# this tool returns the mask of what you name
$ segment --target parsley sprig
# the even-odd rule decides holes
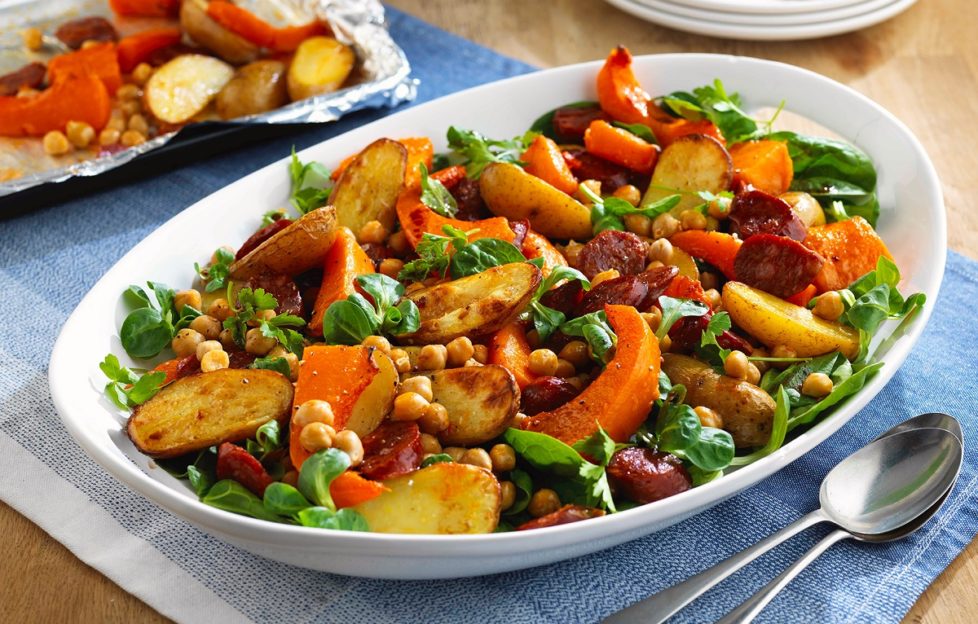
[[[596,235],[605,230],[611,230],[626,231],[624,217],[631,214],[643,215],[652,219],[668,211],[677,205],[682,200],[679,194],[670,195],[646,205],[634,206],[622,199],[614,197],[603,198],[592,190],[586,185],[582,183],[579,187],[580,192],[586,196],[592,203],[591,210],[592,233]]]
[[[201,267],[198,263],[194,263],[194,269],[202,281],[206,283],[205,292],[213,292],[226,287],[230,276],[230,266],[234,262],[235,258],[234,254],[228,249],[221,247],[214,251],[212,263],[206,267]]]
[[[509,140],[498,140],[490,139],[475,131],[463,129],[452,126],[447,131],[448,146],[462,157],[468,176],[473,179],[477,179],[488,164],[495,162],[522,164],[520,157],[539,133],[529,131],[522,135]]]
[[[244,346],[249,323],[258,318],[258,312],[266,310],[274,310],[277,305],[276,297],[261,288],[255,289],[247,287],[241,289],[235,298],[229,284],[227,301],[236,301],[233,315],[226,319],[222,326],[231,332],[232,337],[239,346]],[[306,323],[302,318],[289,314],[280,314],[268,319],[261,319],[258,325],[263,336],[274,339],[289,351],[301,357],[304,346],[303,336],[291,327],[303,327]]]

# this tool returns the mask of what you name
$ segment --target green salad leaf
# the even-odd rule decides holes
[[[128,368],[121,365],[117,357],[109,353],[99,365],[99,367],[109,380],[104,389],[106,395],[112,402],[122,409],[130,409],[149,400],[160,390],[167,375],[161,371],[153,371],[140,375]]]
[[[282,522],[280,517],[266,509],[261,500],[253,493],[236,481],[229,479],[225,479],[216,482],[201,499],[203,503],[223,510],[263,520],[274,522]]]
[[[666,336],[673,325],[681,318],[703,316],[709,312],[710,308],[705,304],[696,300],[675,298],[663,295],[659,297],[659,302],[662,312],[662,318],[656,332],[656,336],[660,341]]]
[[[373,299],[373,304],[359,293],[352,294],[345,300],[338,301],[331,304],[324,315],[323,328],[324,337],[329,344],[359,345],[368,335],[383,334],[397,336],[411,333],[417,330],[420,325],[420,313],[415,303],[403,297],[405,290],[404,285],[394,279],[380,273],[371,273],[357,277],[357,282],[362,290]]]
[[[560,331],[568,336],[583,338],[589,345],[592,359],[602,366],[607,364],[617,343],[617,336],[607,320],[606,314],[602,309],[576,318],[564,323],[560,327]]]
[[[707,119],[715,124],[729,144],[733,144],[762,137],[768,134],[773,123],[783,107],[783,101],[770,120],[760,121],[747,114],[743,109],[743,103],[738,93],[727,93],[721,80],[717,79],[711,84],[694,89],[692,93],[686,92],[675,92],[662,98],[662,103],[667,110],[676,116],[695,121]]]
[[[332,499],[329,488],[331,482],[348,468],[350,467],[351,461],[349,455],[339,449],[331,448],[318,451],[304,461],[299,472],[298,489],[306,498],[319,506],[335,511],[336,507]]]
[[[520,157],[535,137],[537,133],[531,131],[509,140],[495,140],[487,138],[477,132],[450,126],[447,132],[447,136],[449,147],[462,157],[468,176],[473,179],[479,178],[482,172],[487,165],[494,162],[521,164]]]
[[[302,216],[303,215],[326,204],[331,194],[331,186],[330,173],[325,166],[318,162],[302,163],[298,158],[293,145],[289,169],[291,188],[290,202]]]
[[[527,314],[538,333],[542,341],[546,341],[566,320],[564,313],[544,305],[540,300],[544,295],[560,283],[566,281],[577,281],[581,283],[582,288],[586,291],[590,289],[590,282],[581,272],[576,269],[566,266],[557,266],[543,279],[534,294],[527,308]]]
[[[591,201],[591,218],[593,234],[597,235],[601,232],[607,230],[625,231],[624,217],[628,215],[643,215],[653,219],[675,207],[682,200],[679,194],[670,195],[654,202],[641,205],[637,207],[622,199],[614,197],[603,198],[583,183],[579,187],[579,191]]]
[[[151,358],[157,355],[170,344],[175,333],[186,326],[201,313],[194,308],[184,305],[179,311],[175,309],[173,290],[164,284],[156,282],[146,282],[154,296],[152,300],[144,289],[134,285],[129,287],[123,294],[123,299],[134,308],[127,316],[120,329],[120,337],[123,347],[130,356],[136,358]]]
[[[658,145],[658,142],[651,128],[647,125],[639,123],[631,124],[616,121],[612,121],[612,125],[625,130],[649,143]]]
[[[441,216],[448,217],[453,217],[457,214],[458,210],[457,202],[449,191],[439,180],[430,178],[428,170],[424,163],[419,163],[418,167],[421,175],[421,186],[422,192],[420,198],[421,202]]]
[[[230,274],[230,267],[235,259],[235,255],[229,250],[223,247],[216,249],[213,255],[213,262],[203,269],[198,263],[194,263],[194,269],[197,274],[206,285],[205,292],[214,292],[226,287]]]
[[[734,444],[731,435],[722,429],[702,426],[699,417],[691,407],[675,399],[677,394],[672,394],[660,405],[655,428],[655,445],[658,449],[672,454],[689,462],[705,472],[714,472],[722,470],[729,466],[734,456]],[[674,386],[674,393],[685,394],[685,388]]]

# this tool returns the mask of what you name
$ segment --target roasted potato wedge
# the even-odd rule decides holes
[[[696,194],[701,191],[716,193],[728,190],[733,178],[732,160],[726,149],[715,139],[706,135],[692,134],[679,138],[663,150],[654,169],[650,185],[642,200],[642,205],[646,205],[681,191],[690,192],[682,195],[679,203],[671,212],[677,216],[684,210],[700,205],[704,201]]]
[[[365,518],[371,531],[383,533],[445,534],[464,534],[489,533],[496,529],[501,501],[499,481],[487,470],[467,464],[438,463],[420,470],[382,482],[390,490],[377,497],[352,507]]]
[[[144,102],[147,109],[158,119],[166,123],[177,124],[187,122],[206,108],[207,106],[234,76],[233,66],[213,57],[195,54],[187,54],[176,57],[158,69],[150,78],[145,87]]]
[[[512,263],[489,269],[478,274],[440,284],[407,295],[419,308],[421,324],[415,333],[398,337],[403,343],[414,344],[447,343],[460,336],[475,337],[492,333],[515,318],[528,303],[542,279],[542,274],[538,268],[528,263]]]
[[[356,59],[354,52],[351,48],[330,37],[321,36],[309,38],[302,42],[297,49],[290,65],[287,77],[288,94],[293,101],[299,100],[337,90],[352,72]]]
[[[368,434],[378,427],[391,410],[396,397],[399,380],[399,376],[393,362],[389,356],[376,350],[371,355],[371,360],[377,371],[370,382],[362,391],[357,399],[344,428],[352,430],[362,437]]]
[[[484,169],[479,181],[480,192],[487,206],[494,214],[515,220],[528,219],[533,230],[547,237],[561,239],[586,239],[592,236],[590,210],[577,200],[540,179],[526,172],[517,165],[506,163],[492,163]]]
[[[156,458],[173,457],[207,448],[225,442],[232,442],[252,437],[260,426],[273,419],[283,424],[288,420],[293,397],[293,384],[279,373],[267,370],[243,369],[223,369],[215,371],[184,377],[165,387],[151,399],[135,408],[128,421],[127,432],[131,440],[141,452]]]
[[[723,307],[729,314],[734,323],[769,347],[784,345],[792,349],[800,357],[817,356],[838,350],[851,359],[859,353],[859,333],[854,328],[817,317],[809,310],[739,282],[729,282],[723,288],[722,297]]]
[[[235,33],[223,27],[207,15],[207,0],[183,0],[180,9],[180,27],[194,42],[216,54],[229,63],[238,64],[248,63],[256,59],[259,53],[259,47]]]
[[[671,257],[668,264],[672,266],[676,266],[679,270],[679,274],[687,277],[695,281],[699,281],[700,275],[697,265],[691,255],[677,247],[673,247]]]
[[[215,105],[218,114],[224,119],[232,119],[265,112],[279,108],[289,102],[286,85],[286,66],[283,62],[275,60],[260,60],[248,64],[238,69],[234,76],[221,90],[216,96]]]
[[[502,366],[489,365],[455,368],[412,375],[429,377],[432,381],[433,401],[440,403],[447,409],[450,426],[438,434],[440,441],[445,445],[470,447],[487,442],[501,435],[511,423],[519,407],[520,393],[513,374]]]
[[[682,384],[687,388],[686,403],[695,406],[704,406],[713,409],[721,416],[724,429],[731,433],[737,448],[763,446],[770,436],[776,402],[765,392],[755,385],[720,374],[707,364],[688,356],[665,353],[663,357],[662,369],[669,377],[673,384]]]
[[[393,227],[396,217],[396,203],[405,177],[407,158],[407,150],[401,143],[384,138],[371,143],[346,167],[331,194],[330,203],[335,207],[338,224],[350,228],[354,233],[359,232],[363,225],[372,220],[378,220],[389,232]]]
[[[796,212],[807,227],[824,225],[826,222],[824,211],[816,199],[808,193],[802,192],[788,192],[780,195],[779,197],[790,205],[792,209]]]
[[[309,212],[292,224],[271,237],[245,256],[231,265],[230,272],[234,279],[245,279],[265,273],[272,273],[294,275],[315,267],[320,267],[335,237],[336,221],[335,211],[330,205]]]

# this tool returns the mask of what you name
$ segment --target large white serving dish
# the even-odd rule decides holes
[[[190,489],[137,452],[123,431],[125,416],[102,397],[103,378],[96,364],[109,352],[124,355],[116,333],[126,312],[120,296],[127,285],[153,280],[184,288],[193,278],[193,261],[205,261],[213,249],[224,244],[239,245],[255,229],[263,212],[284,205],[290,188],[285,158],[231,184],[178,214],[126,254],[92,289],[68,320],[55,346],[50,365],[50,383],[54,402],[70,433],[98,463],[133,490],[215,536],[260,555],[299,566],[349,575],[409,579],[457,577],[492,573],[540,565],[594,552],[660,530],[730,497],[806,454],[852,418],[876,395],[899,368],[923,330],[939,289],[945,262],[945,216],[938,176],[919,142],[903,124],[874,102],[835,81],[797,67],[751,58],[698,54],[644,56],[635,59],[635,72],[649,91],[659,94],[706,84],[718,77],[744,96],[748,108],[774,106],[786,98],[789,109],[816,121],[870,153],[879,171],[879,195],[884,210],[878,228],[906,277],[901,289],[926,292],[929,302],[905,336],[889,351],[883,371],[831,416],[763,460],[703,486],[662,501],[598,519],[529,532],[472,536],[418,536],[339,532],[268,523],[221,511],[200,503]],[[302,151],[299,157],[332,165],[379,137],[431,136],[442,149],[447,125],[453,124],[502,138],[522,133],[540,113],[565,103],[595,98],[594,84],[600,61],[544,71],[479,87],[398,113]]]

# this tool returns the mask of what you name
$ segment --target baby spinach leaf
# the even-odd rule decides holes
[[[769,455],[779,449],[784,443],[788,427],[788,419],[790,408],[790,402],[787,390],[782,386],[778,391],[776,399],[776,406],[772,422],[772,429],[767,443],[762,447],[747,455],[736,457],[730,462],[730,466],[740,466],[747,465]]]
[[[447,132],[448,146],[464,158],[463,164],[466,166],[467,174],[471,179],[477,179],[488,164],[498,162],[521,164],[520,157],[535,137],[537,133],[531,131],[510,140],[491,140],[476,132],[450,126]]]
[[[659,303],[662,310],[662,318],[656,332],[656,336],[660,341],[665,337],[673,325],[681,318],[703,316],[709,312],[709,307],[705,304],[699,301],[690,299],[682,299],[670,297],[664,295],[659,298]]]
[[[295,487],[282,482],[272,482],[265,490],[263,498],[263,505],[269,512],[282,516],[293,517],[304,509],[313,506]]]
[[[287,378],[291,378],[291,368],[285,358],[279,357],[268,356],[264,357],[256,358],[249,367],[255,369],[273,370],[281,374]]]
[[[660,450],[671,453],[689,462],[705,472],[721,471],[729,465],[734,456],[734,443],[729,433],[720,429],[702,426],[698,416],[690,406],[681,403],[675,393],[660,405],[655,431],[655,445]],[[677,391],[682,386],[675,386]],[[684,394],[684,387],[679,394]]]
[[[318,451],[312,455],[303,463],[299,473],[298,486],[299,491],[309,500],[320,506],[333,510],[335,507],[329,489],[330,483],[350,466],[350,458],[348,454],[338,449],[332,448]]]
[[[602,466],[606,466],[610,460],[615,451],[616,445],[614,441],[601,427],[591,436],[575,443],[572,448],[580,453],[581,455],[589,457]]]
[[[743,109],[743,103],[738,93],[728,94],[722,82],[717,78],[712,84],[694,89],[692,93],[686,92],[676,92],[664,97],[662,102],[667,110],[677,116],[696,121],[707,119],[716,125],[728,143],[733,144],[761,137],[770,132],[770,128],[784,106],[783,101],[770,120],[760,121],[747,114]]]
[[[373,299],[375,309],[379,315],[389,307],[395,305],[405,292],[405,287],[395,279],[381,273],[370,273],[358,276],[356,280],[361,289]]]
[[[528,307],[528,315],[539,335],[542,341],[546,341],[565,322],[566,318],[562,312],[543,305],[540,300],[545,294],[558,284],[566,280],[575,280],[581,283],[582,288],[586,291],[590,289],[590,282],[579,270],[566,266],[553,267],[550,273],[542,281],[535,292]]]
[[[261,461],[269,454],[281,448],[282,444],[280,439],[281,435],[279,422],[273,419],[260,426],[256,431],[254,439],[250,439],[246,440],[246,450],[251,454]]]
[[[275,514],[267,510],[256,495],[234,480],[227,479],[216,482],[203,497],[202,502],[216,508],[235,513],[273,522],[280,522],[280,518]]]
[[[120,337],[123,347],[131,357],[142,358],[149,358],[157,355],[170,344],[173,337],[173,327],[162,315],[158,309],[146,307],[135,310],[128,315],[124,321],[120,330]]]
[[[800,425],[809,424],[815,420],[822,412],[838,403],[844,399],[858,392],[864,387],[866,382],[880,370],[885,363],[877,362],[866,366],[853,373],[841,383],[834,386],[830,394],[813,404],[793,409],[788,419],[787,430],[790,431]]]
[[[649,143],[657,145],[659,144],[651,128],[647,125],[639,123],[633,124],[629,124],[613,120],[612,125],[616,127],[621,128],[642,139]]]
[[[484,238],[475,240],[462,246],[452,257],[450,265],[450,272],[453,279],[457,279],[468,276],[477,274],[494,267],[512,263],[525,262],[526,259],[518,248],[513,244],[503,240],[492,238]]]
[[[424,468],[437,463],[452,463],[453,461],[452,456],[445,453],[436,453],[438,454],[433,454],[423,459],[420,465],[420,468]]]
[[[358,344],[368,336],[380,333],[395,335],[401,335],[414,332],[420,325],[420,313],[415,303],[411,300],[402,298],[405,292],[403,284],[383,274],[374,273],[358,276],[357,281],[361,288],[374,300],[373,305],[364,297],[358,293],[352,294],[345,300],[335,302],[329,306],[324,316],[323,328],[325,340],[332,344]]]
[[[214,476],[213,471],[200,468],[195,464],[191,464],[187,468],[186,476],[199,499],[203,499],[214,483]]]
[[[516,488],[516,496],[513,505],[503,512],[504,515],[510,516],[519,514],[525,510],[533,493],[533,485],[532,480],[529,474],[522,470],[516,469],[509,472],[509,480],[513,483]]]
[[[422,203],[440,215],[446,217],[454,217],[458,211],[458,207],[455,199],[445,186],[439,180],[430,178],[426,165],[420,162],[418,166],[420,172],[421,184],[421,194],[420,199]]]

